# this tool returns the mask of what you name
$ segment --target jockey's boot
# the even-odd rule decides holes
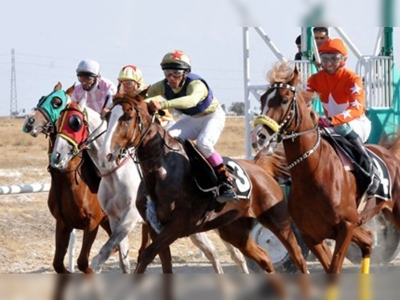
[[[380,180],[378,175],[375,173],[377,173],[371,157],[367,150],[366,149],[360,137],[355,138],[357,139],[348,140],[359,150],[360,154],[366,158],[369,168],[367,171],[370,173],[371,177],[371,182],[372,182],[368,190],[367,189],[367,194],[372,197],[376,192],[379,187]]]
[[[237,200],[237,198],[235,192],[233,191],[233,187],[231,182],[229,178],[229,174],[224,163],[223,165],[223,163],[214,168],[218,181],[219,190],[219,194],[217,197],[217,201],[221,203],[229,202]]]

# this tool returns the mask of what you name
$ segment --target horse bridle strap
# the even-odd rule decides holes
[[[272,84],[269,88],[269,89],[278,88],[286,88],[290,90],[295,93],[296,92],[296,88],[294,86],[284,83],[280,83],[279,82]]]
[[[314,153],[319,146],[321,141],[321,131],[319,127],[316,127],[317,135],[317,141],[313,148],[304,153],[304,154],[286,167],[287,171],[291,169],[302,161],[309,157],[310,155]],[[314,131],[315,129],[311,130]]]

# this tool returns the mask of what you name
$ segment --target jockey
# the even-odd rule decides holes
[[[125,65],[121,70],[118,77],[119,86],[118,87],[118,92],[127,94],[132,97],[134,97],[150,87],[144,83],[143,76],[141,70],[137,67],[133,65]],[[165,109],[162,115],[158,114],[157,113],[157,117],[164,128],[167,129],[173,124],[175,123],[172,113],[167,109]],[[150,101],[152,99],[146,99],[146,101]]]
[[[117,90],[115,84],[111,81],[101,76],[100,71],[100,66],[98,62],[91,59],[85,59],[80,62],[76,70],[77,76],[80,84],[75,87],[72,99],[78,102],[82,106],[87,106],[99,113],[100,113],[103,118],[105,114],[108,110],[112,103],[112,98],[116,91]]]
[[[225,125],[225,113],[206,81],[196,74],[191,73],[191,62],[189,57],[183,52],[179,50],[174,50],[166,54],[163,58],[160,64],[166,78],[150,86],[148,93],[149,98],[159,95],[168,101],[161,101],[150,100],[150,107],[155,110],[171,108],[180,111],[183,115],[169,130],[170,134],[183,140],[195,140],[198,148],[213,168],[219,181],[219,195],[216,199],[222,203],[235,200],[236,196],[233,190],[226,167],[221,156],[214,148]]]
[[[344,67],[347,59],[347,50],[342,40],[336,38],[327,40],[319,47],[319,51],[322,65],[322,70],[310,77],[308,81],[306,91],[318,92],[326,117],[321,117],[318,122],[320,126],[328,128],[329,131],[333,131],[343,136],[357,148],[362,156],[366,158],[372,178],[372,183],[368,191],[370,195],[374,194],[379,186],[379,179],[374,174],[372,160],[363,143],[368,139],[371,129],[371,123],[365,114],[366,110],[365,103],[365,98],[362,80],[356,73]]]

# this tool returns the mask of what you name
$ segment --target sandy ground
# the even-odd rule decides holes
[[[55,221],[47,207],[47,193],[31,193],[29,194],[20,194],[0,195],[0,274],[34,274],[38,273],[53,274],[52,262],[54,251],[54,237]],[[174,273],[214,273],[212,266],[197,247],[193,245],[188,238],[182,238],[174,243],[171,248],[174,262]],[[0,170],[1,185],[12,185],[22,183],[40,183],[49,182],[49,176],[46,170],[28,167],[19,171]],[[224,246],[217,235],[213,231],[207,234],[216,245],[219,258],[223,266],[225,273],[240,273],[239,269],[232,261]],[[132,269],[135,265],[140,239],[140,229],[137,225],[129,236],[130,242],[130,258]],[[372,266],[372,272],[379,273],[400,273],[400,255],[386,266]],[[106,263],[103,269],[103,273],[119,273],[118,256],[114,254]],[[92,248],[91,257],[96,254],[107,238],[105,232],[100,228],[98,236]],[[147,273],[161,273],[158,257],[147,269]],[[346,262],[344,268],[344,273],[359,273],[359,266]],[[76,230],[76,244],[74,254],[76,259],[81,245],[82,231]],[[322,273],[319,263],[314,261],[308,261],[311,273]],[[66,266],[70,265],[68,253],[65,259]]]

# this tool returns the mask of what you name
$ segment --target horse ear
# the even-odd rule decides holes
[[[146,99],[147,95],[147,89],[146,89],[142,91],[137,95],[137,99],[141,101],[144,101],[142,100]]]
[[[54,91],[61,90],[62,89],[62,85],[59,81],[55,86],[54,89]]]
[[[74,92],[75,84],[75,82],[72,86],[67,89],[66,94],[70,96],[72,96],[73,92]]]
[[[293,75],[293,77],[290,82],[291,85],[296,87],[298,83],[299,79],[299,71],[296,65],[294,68]]]

